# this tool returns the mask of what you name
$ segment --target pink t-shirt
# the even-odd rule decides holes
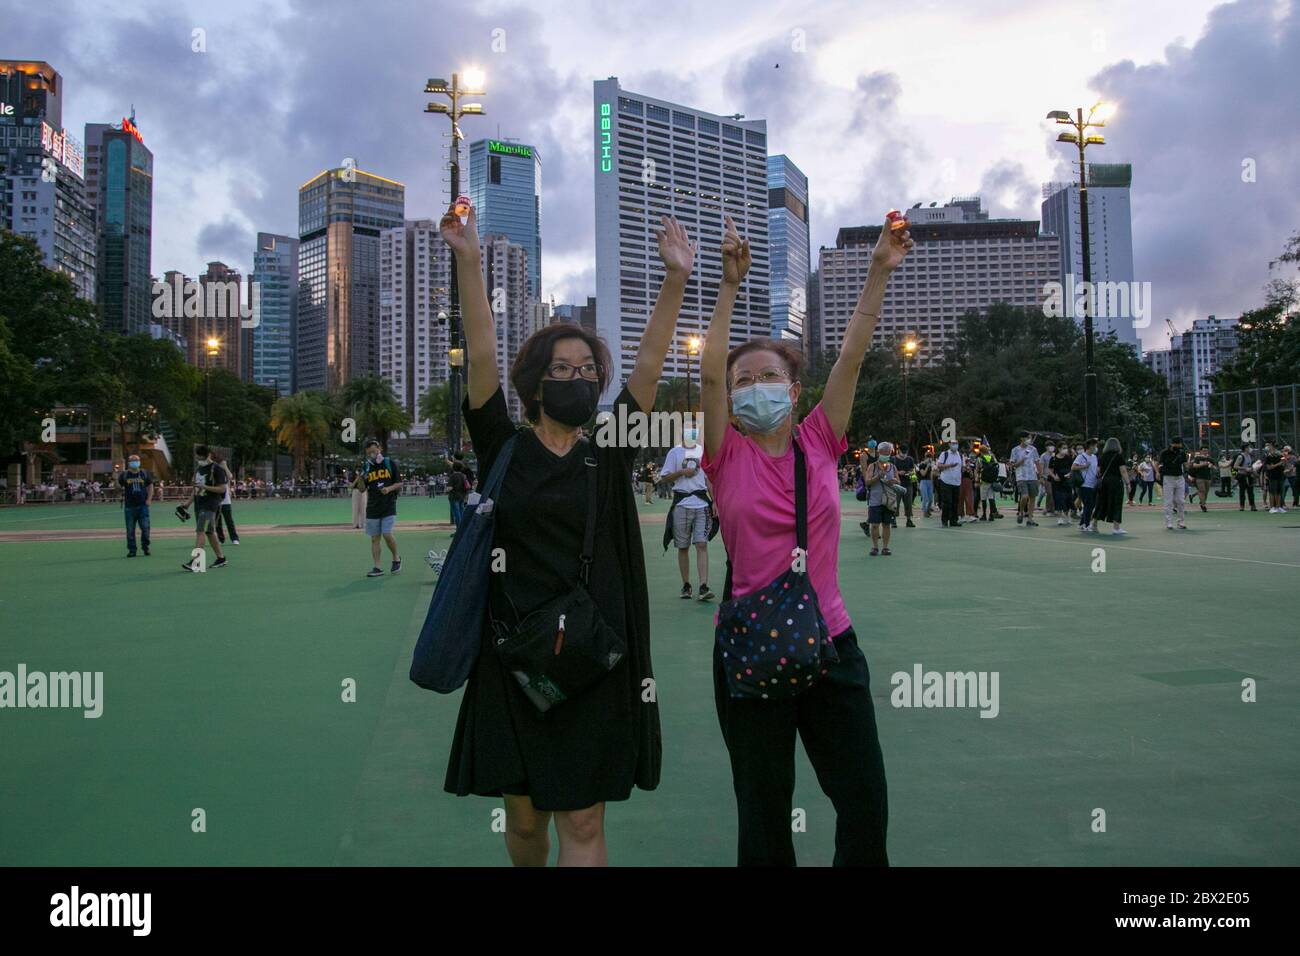
[[[781,457],[770,457],[752,440],[728,424],[722,446],[716,457],[703,456],[703,468],[712,483],[722,536],[732,561],[733,597],[742,597],[761,590],[790,568],[793,550],[796,546],[793,446]],[[837,462],[848,446],[845,437],[835,435],[820,402],[798,427],[796,434],[805,455],[808,478],[808,569],[830,636],[837,636],[851,626],[838,585],[837,570],[841,517]]]

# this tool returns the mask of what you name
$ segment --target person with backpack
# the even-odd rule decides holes
[[[1233,460],[1233,467],[1238,485],[1239,495],[1239,510],[1244,512],[1248,500],[1251,511],[1257,511],[1255,499],[1255,484],[1256,478],[1254,468],[1256,458],[1250,445],[1247,443],[1242,445],[1240,451]]]
[[[889,546],[892,520],[898,509],[900,496],[898,489],[900,480],[898,467],[892,460],[893,445],[888,441],[879,443],[877,459],[869,466],[864,476],[864,482],[867,492],[869,534],[872,542],[870,556],[882,555],[887,556],[892,554]]]
[[[958,442],[953,439],[939,456],[934,465],[934,470],[937,480],[942,527],[959,528],[958,501],[961,489],[964,460],[958,449]]]
[[[913,517],[913,504],[917,491],[917,476],[915,459],[911,456],[908,443],[899,443],[898,448],[898,454],[894,457],[893,461],[898,471],[900,482],[904,490],[901,502],[905,518],[906,527],[915,528]]]
[[[466,503],[471,490],[471,484],[462,462],[454,461],[448,476],[447,485],[451,521],[454,528],[459,528],[463,521]]]
[[[999,480],[999,462],[987,441],[981,447],[977,460],[979,480],[981,514],[979,521],[990,521],[1003,518],[996,505],[996,491]]]
[[[225,567],[229,563],[222,551],[215,529],[221,503],[230,479],[220,463],[216,462],[208,445],[196,445],[194,450],[196,469],[194,477],[194,516],[196,523],[195,550],[202,550],[205,540],[212,546],[217,558],[209,567],[213,569]],[[195,557],[181,565],[185,571],[196,572],[200,569],[195,563]]]
[[[391,554],[390,574],[400,574],[402,563],[393,532],[397,513],[397,499],[402,487],[401,477],[396,467],[384,453],[378,439],[370,438],[365,444],[366,459],[357,479],[356,485],[365,487],[367,496],[366,531],[371,540],[372,568],[366,576],[371,578],[384,576],[380,565],[381,537]]]
[[[1010,464],[1014,472],[1018,499],[1017,524],[1029,527],[1038,527],[1037,522],[1033,521],[1034,508],[1038,493],[1039,461],[1039,454],[1034,444],[1034,435],[1024,430],[1020,435],[1020,444],[1011,451]]]

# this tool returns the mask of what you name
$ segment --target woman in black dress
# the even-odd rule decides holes
[[[489,604],[493,619],[512,624],[542,604],[576,587],[588,508],[588,481],[597,481],[596,545],[587,588],[605,620],[627,641],[628,653],[600,682],[542,714],[499,660],[486,625],[478,659],[464,691],[444,788],[459,795],[503,796],[506,810],[506,848],[514,865],[546,865],[549,852],[549,823],[554,815],[561,865],[605,865],[604,805],[629,798],[633,785],[649,791],[659,784],[661,736],[650,658],[648,597],[639,522],[633,491],[627,480],[639,448],[593,442],[582,433],[607,385],[618,374],[604,342],[578,325],[548,325],[523,343],[509,376],[532,428],[520,428],[510,419],[496,361],[497,339],[482,274],[475,211],[471,208],[464,224],[451,208],[440,222],[441,234],[455,254],[469,361],[465,419],[484,481],[507,439],[519,435],[496,504],[494,548],[503,550],[507,570],[492,575]],[[613,402],[616,421],[651,408],[693,263],[695,248],[678,222],[665,217],[657,239],[666,274],[641,342],[632,374]]]
[[[1096,505],[1093,515],[1093,529],[1097,530],[1099,522],[1108,521],[1112,522],[1112,535],[1124,535],[1128,533],[1121,526],[1122,512],[1129,476],[1121,445],[1117,438],[1112,437],[1106,442],[1098,462],[1098,472]]]

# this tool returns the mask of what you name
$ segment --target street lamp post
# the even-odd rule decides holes
[[[450,205],[460,195],[459,141],[464,138],[458,122],[463,115],[485,115],[480,103],[461,104],[460,98],[469,95],[485,95],[481,88],[484,78],[478,70],[470,70],[465,75],[466,88],[462,88],[460,74],[453,73],[449,84],[445,79],[431,78],[426,81],[425,93],[441,93],[450,99],[450,106],[440,103],[428,103],[424,112],[447,115],[451,123],[450,158]],[[461,365],[452,365],[450,369],[450,399],[448,443],[452,452],[459,451],[461,447],[461,422],[462,361]],[[452,254],[450,262],[449,315],[449,358],[452,351],[461,349],[461,321],[456,257]]]
[[[913,433],[913,422],[911,416],[909,397],[909,360],[919,347],[915,339],[909,337],[903,344],[902,348],[903,356],[903,404],[905,424],[905,438],[910,453],[912,447]]]
[[[210,445],[210,422],[211,418],[210,383],[212,360],[218,356],[220,348],[220,340],[214,337],[210,337],[205,342],[207,360],[205,364],[205,410],[204,433],[204,445]]]
[[[1091,282],[1090,236],[1088,220],[1088,204],[1085,150],[1087,145],[1105,145],[1104,135],[1088,134],[1087,129],[1104,127],[1106,120],[1115,113],[1113,105],[1099,101],[1091,107],[1086,118],[1081,107],[1077,109],[1074,118],[1066,111],[1057,110],[1049,113],[1046,118],[1071,127],[1073,131],[1059,133],[1057,141],[1077,145],[1079,161],[1080,222],[1083,281],[1085,290],[1084,308],[1085,362],[1084,391],[1084,421],[1086,437],[1095,436],[1100,426],[1096,374],[1094,362],[1094,325],[1093,320],[1095,300]]]
[[[701,345],[700,337],[692,336],[687,341],[687,412],[688,414],[693,412],[692,391],[692,374],[691,357],[699,353]]]

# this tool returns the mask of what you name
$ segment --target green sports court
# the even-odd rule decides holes
[[[350,527],[348,499],[235,503],[243,544],[227,548],[231,566],[202,575],[184,573],[194,529],[155,504],[153,557],[126,560],[120,509],[111,505],[42,505],[0,510],[0,671],[103,671],[103,714],[96,720],[69,709],[0,709],[0,862],[9,865],[507,865],[494,799],[452,797],[441,788],[460,695],[437,696],[408,681],[409,658],[435,582],[424,553],[449,543],[445,500],[405,497],[396,531],[406,565],[401,575],[368,580],[368,540]],[[868,557],[863,506],[845,494],[840,583],[869,663],[890,788],[890,856],[896,865],[1292,865],[1300,863],[1300,753],[1294,743],[1300,720],[1300,515],[1189,510],[1187,532],[1167,532],[1158,508],[1127,508],[1128,537],[1084,536],[1071,527],[1018,528],[1013,519],[945,531],[935,518],[896,531],[890,557]],[[664,755],[661,787],[607,808],[609,859],[615,865],[732,865],[736,817],[729,767],[714,713],[710,669],[713,605],[680,600],[676,556],[659,544],[666,501],[642,508]],[[904,708],[891,706],[891,674],[924,671],[998,673],[997,717],[982,718],[976,708]],[[796,846],[802,865],[830,864],[834,815],[800,752]],[[722,583],[724,560],[720,539],[711,547],[713,587]],[[205,813],[206,832],[190,828],[196,807]],[[342,701],[346,679],[356,681],[356,702]]]

